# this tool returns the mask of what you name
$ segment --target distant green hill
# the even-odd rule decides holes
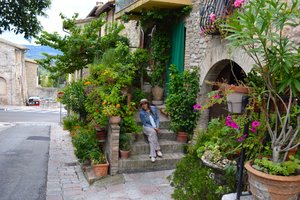
[[[22,46],[26,46],[29,50],[26,52],[25,57],[31,59],[35,60],[36,59],[40,59],[44,58],[44,54],[43,56],[42,53],[46,53],[50,55],[54,55],[61,54],[61,52],[48,46],[44,46],[28,45],[24,45]]]

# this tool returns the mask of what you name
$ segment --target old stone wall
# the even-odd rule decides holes
[[[37,96],[38,77],[38,65],[36,61],[30,59],[26,59],[25,61],[26,69],[26,75],[27,85],[28,97],[33,96]]]
[[[25,47],[18,45],[2,39],[0,39],[0,76],[1,80],[0,82],[2,91],[0,93],[0,104],[7,105],[24,105],[27,97],[27,91],[26,74],[25,63],[24,52],[26,49]]]

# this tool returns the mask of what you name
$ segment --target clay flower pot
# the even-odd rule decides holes
[[[99,177],[99,176],[103,177],[108,175],[108,169],[109,165],[108,160],[106,163],[102,164],[92,164],[94,172],[95,172],[95,175]]]
[[[187,143],[188,139],[188,134],[185,132],[178,132],[177,135],[177,140],[178,142]]]
[[[130,155],[130,151],[124,150],[120,150],[120,158],[128,159]]]
[[[163,88],[158,86],[154,86],[152,89],[153,100],[156,101],[161,101],[163,98],[164,90]]]
[[[111,116],[109,119],[109,123],[112,124],[119,124],[121,121],[121,117],[119,116]]]
[[[251,161],[248,161],[245,165],[248,175],[248,180],[253,197],[253,199],[260,200],[298,200],[300,192],[300,175],[294,176],[284,176],[270,175],[262,172],[255,169],[251,167]]]

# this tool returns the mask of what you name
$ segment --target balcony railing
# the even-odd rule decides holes
[[[232,0],[206,0],[202,7],[200,7],[200,25],[201,29],[205,34],[209,34],[214,35],[220,34],[219,30],[220,20],[225,19],[227,16],[232,14],[234,10],[234,6],[233,5],[234,1]],[[215,14],[215,20],[211,20],[211,14]]]
[[[116,4],[115,11],[116,13],[134,3],[139,0],[116,0]]]

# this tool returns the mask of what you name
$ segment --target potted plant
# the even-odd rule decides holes
[[[182,132],[187,133],[191,136],[196,125],[199,114],[198,112],[194,112],[193,105],[195,104],[198,92],[199,92],[199,76],[197,70],[185,71],[181,73],[178,71],[175,65],[170,65],[170,77],[169,90],[169,94],[166,100],[166,108],[168,113],[171,118],[171,122],[170,127],[175,133],[181,132],[180,136],[184,135]],[[187,136],[185,139],[179,138],[179,141],[183,142],[187,142]]]
[[[266,89],[266,93],[263,97],[265,103],[262,107],[263,116],[265,116],[267,129],[271,140],[272,158],[269,164],[273,167],[279,165],[282,167],[286,156],[289,150],[299,145],[299,142],[293,143],[299,134],[299,127],[292,123],[291,109],[295,106],[295,99],[300,90],[299,61],[300,54],[299,45],[288,34],[285,30],[299,25],[300,16],[298,9],[300,5],[299,0],[295,0],[290,2],[274,0],[253,0],[246,3],[244,7],[237,10],[222,28],[231,34],[226,37],[229,42],[229,46],[241,48],[254,60],[255,64],[254,69],[260,76]],[[278,190],[273,190],[264,182],[260,182],[265,172],[258,173],[255,175],[251,174],[254,171],[251,165],[252,161],[247,169],[249,175],[250,189],[255,197],[261,199],[297,199],[300,192],[300,187],[295,187],[291,190],[284,192],[278,192]],[[272,179],[279,181],[278,185],[282,184],[281,180],[291,178],[291,181],[300,181],[300,176],[296,173],[292,172],[278,175]],[[259,197],[258,188],[256,188],[257,184],[252,183],[262,183],[267,193],[263,192],[264,197]],[[286,111],[284,112],[280,111],[281,103]],[[255,163],[262,169],[261,162]],[[284,101],[283,96],[288,96],[287,101]],[[277,197],[279,193],[283,194],[283,197]],[[287,177],[282,177],[282,175],[294,175]],[[255,181],[251,181],[252,178],[257,178]],[[274,107],[273,111],[269,108]],[[296,162],[290,161],[296,164]]]
[[[119,143],[120,153],[120,157],[123,158],[127,159],[129,156],[131,148],[131,134],[129,133],[122,133],[120,134]]]
[[[151,56],[152,62],[150,67],[151,69],[150,77],[152,88],[153,100],[156,101],[160,101],[163,99],[165,79],[166,79],[166,72],[168,63],[170,58],[169,54],[170,48],[170,41],[167,34],[165,33],[163,29],[165,27],[159,27],[154,33],[151,43]]]
[[[99,149],[97,148],[93,149],[89,152],[89,154],[92,166],[96,176],[100,176],[102,177],[107,176],[108,172],[108,168],[109,164],[104,153]]]

